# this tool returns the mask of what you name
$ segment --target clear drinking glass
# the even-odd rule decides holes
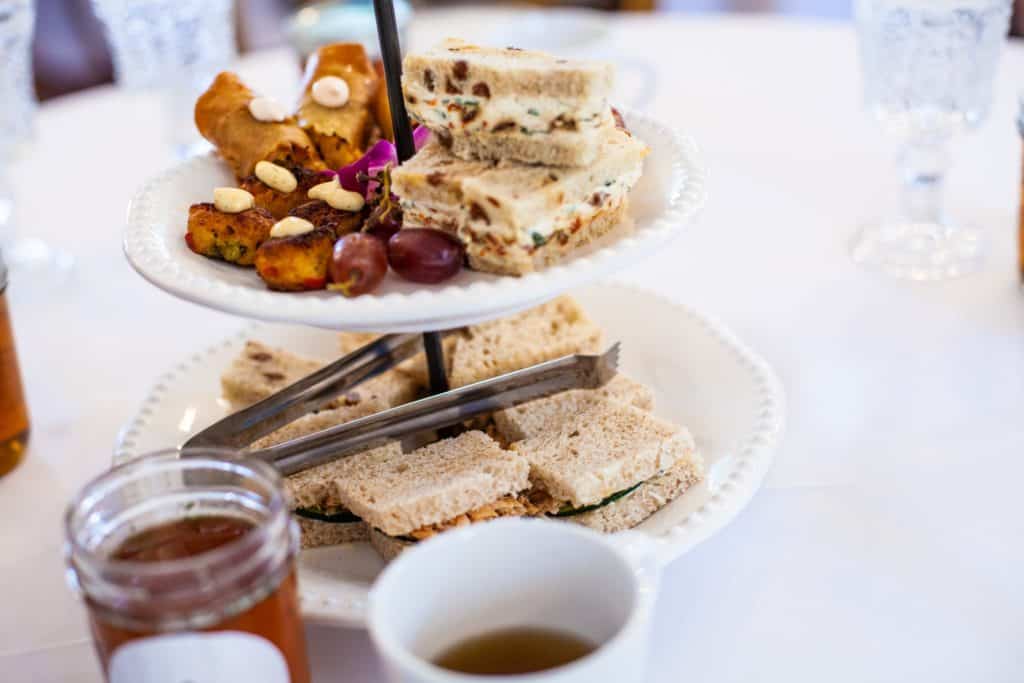
[[[53,248],[46,242],[36,237],[24,235],[17,228],[14,193],[6,172],[10,162],[28,148],[34,134],[33,122],[37,106],[33,83],[31,44],[35,14],[32,0],[0,0],[0,245],[11,268],[19,278],[27,271],[34,271],[39,277],[32,276],[32,280],[43,280],[47,283],[59,283],[72,267],[73,259],[67,252]],[[32,282],[32,289],[41,282]]]
[[[192,124],[192,108],[197,97],[209,84],[215,74],[230,65],[237,54],[234,17],[234,0],[93,0],[94,11],[104,27],[112,53],[117,84],[133,89],[151,88],[161,92],[167,142],[180,154],[189,153],[201,141]]]
[[[902,215],[866,226],[856,237],[852,253],[855,261],[899,277],[915,280],[940,280],[963,276],[978,269],[984,252],[978,230],[952,221],[943,210],[943,184],[949,161],[948,147],[952,137],[976,127],[988,114],[995,72],[1007,34],[1012,0],[855,0],[855,11],[864,76],[866,105],[886,133],[900,141],[898,163],[904,186]]]

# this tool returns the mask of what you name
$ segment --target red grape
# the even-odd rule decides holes
[[[381,239],[386,243],[391,237],[401,229],[403,217],[401,209],[392,203],[386,210],[382,205],[378,205],[371,213],[364,228],[364,232],[371,234]]]
[[[401,277],[414,282],[431,284],[438,283],[457,274],[462,266],[464,249],[461,243],[451,235],[437,230],[421,228],[399,230],[388,242],[388,259],[391,266]]]
[[[387,250],[383,241],[373,236],[362,233],[353,233],[343,237],[335,243],[329,267],[329,272],[333,282],[330,289],[339,291],[346,296],[352,297],[367,293],[376,288],[384,278],[388,270]]]

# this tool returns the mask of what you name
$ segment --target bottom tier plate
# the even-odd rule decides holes
[[[590,315],[607,330],[607,340],[623,342],[622,370],[655,389],[657,414],[690,429],[709,467],[706,480],[637,527],[657,539],[663,561],[670,562],[722,528],[744,508],[760,486],[774,456],[783,429],[785,402],[781,385],[771,368],[718,322],[651,293],[614,285],[599,285],[574,294]],[[326,361],[337,356],[336,333],[302,327],[256,324],[206,350],[195,353],[161,378],[134,418],[122,431],[115,447],[115,462],[178,444],[226,414],[226,405],[220,398],[219,376],[250,337]],[[359,544],[302,551],[299,565],[303,612],[308,619],[346,626],[363,626],[367,591],[383,564],[367,544]]]

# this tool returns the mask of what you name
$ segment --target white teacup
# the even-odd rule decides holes
[[[648,539],[635,532],[608,538],[576,525],[538,520],[505,519],[447,532],[401,554],[378,579],[369,597],[369,631],[393,682],[400,683],[451,683],[473,681],[531,683],[588,683],[604,679],[624,683],[643,680],[647,655],[649,624],[657,588],[658,569]],[[512,676],[473,676],[440,668],[431,662],[455,644],[495,631],[520,627],[532,627],[567,632],[598,646],[594,652],[567,665],[541,672]]]

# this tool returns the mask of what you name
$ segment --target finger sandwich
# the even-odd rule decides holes
[[[594,390],[580,389],[566,391],[496,412],[493,416],[496,429],[507,444],[541,436],[556,430],[567,421],[574,419],[577,415],[599,403],[601,399],[607,399],[647,411],[653,410],[654,398],[651,388],[620,373],[613,378],[603,387]]]
[[[534,487],[550,497],[553,517],[610,533],[632,528],[703,480],[704,466],[688,430],[664,421],[639,408],[606,398],[596,398],[589,407],[570,418],[550,425],[550,429],[512,445],[530,464],[530,477]]]
[[[608,63],[564,59],[543,53],[518,49],[481,47],[450,38],[430,51],[407,56],[403,64],[403,88],[408,112],[415,121],[430,128],[449,152],[461,159],[510,160],[547,166],[585,166],[597,159],[601,132],[615,125],[608,99],[614,80],[614,68]]]
[[[508,161],[465,161],[450,154],[435,135],[412,159],[392,171],[393,190],[400,199],[405,225],[433,228],[456,236],[466,247],[469,264],[473,269],[504,275],[521,275],[545,268],[622,224],[627,213],[629,193],[641,177],[647,147],[626,131],[614,126],[599,131],[596,157],[588,166],[560,168],[529,165]]]
[[[336,497],[345,507],[367,523],[371,544],[389,560],[410,544],[429,538],[448,529],[503,516],[518,516],[531,513],[529,501],[522,495],[530,487],[528,462],[519,454],[504,450],[482,431],[468,431],[454,438],[441,440],[411,452],[379,459],[357,455],[347,459],[351,464],[345,476],[334,479]]]

